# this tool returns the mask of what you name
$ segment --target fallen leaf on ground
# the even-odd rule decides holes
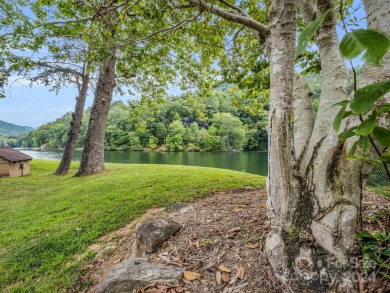
[[[223,265],[219,265],[221,266],[218,266],[218,269],[223,272],[230,273],[231,271],[231,270]]]
[[[197,248],[200,248],[200,240],[197,240],[197,241],[192,244]]]
[[[245,247],[252,249],[258,248],[260,245],[260,243],[254,243],[252,244],[245,244]]]
[[[224,281],[225,283],[229,283],[230,279],[230,275],[226,272],[222,272],[222,277],[221,275],[222,281]]]
[[[184,279],[188,280],[189,281],[193,281],[200,278],[202,276],[199,273],[190,271],[185,271],[184,274]]]
[[[269,280],[270,279],[274,285],[277,283],[272,271],[270,270],[272,269],[268,269],[267,272]]]
[[[261,206],[260,204],[261,208],[266,208],[266,204],[261,204]]]
[[[242,280],[244,277],[245,271],[243,267],[239,267],[236,273],[236,276],[240,279]]]
[[[241,231],[243,229],[240,227],[236,227],[231,229],[227,232],[229,233],[233,233]]]
[[[213,220],[209,219],[205,221],[207,222],[205,223],[209,223],[208,224],[213,222],[211,221]]]
[[[157,285],[157,282],[155,282],[153,283],[148,285],[143,288],[146,289],[154,287]]]
[[[117,263],[121,262],[122,258],[119,258],[113,261],[114,264],[119,264]]]
[[[241,210],[242,209],[237,207],[232,210],[236,213],[237,213],[241,211]]]
[[[220,285],[222,280],[222,275],[220,271],[217,271],[216,274],[216,281],[218,285]]]

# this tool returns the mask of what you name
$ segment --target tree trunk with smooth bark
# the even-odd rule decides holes
[[[112,10],[105,15],[103,22],[104,29],[103,38],[105,45],[105,56],[99,70],[99,74],[94,95],[94,100],[91,110],[86,139],[79,169],[75,176],[84,176],[101,173],[105,170],[104,163],[104,146],[106,126],[116,81],[116,64],[117,50],[115,40],[115,33],[116,11]]]
[[[335,14],[330,12],[320,27],[315,39],[320,52],[323,81],[319,109],[315,119],[311,103],[309,90],[300,77],[295,78],[293,98],[294,116],[300,118],[293,123],[286,118],[281,125],[288,125],[288,133],[282,132],[280,128],[275,128],[274,116],[281,107],[283,114],[290,118],[291,106],[283,105],[271,106],[270,115],[269,184],[268,212],[271,222],[271,231],[266,242],[267,254],[277,276],[288,282],[293,282],[297,287],[323,292],[331,288],[348,291],[354,287],[352,265],[354,250],[354,236],[358,226],[362,190],[361,175],[361,163],[346,158],[348,144],[341,144],[332,128],[337,109],[332,105],[348,98],[347,86],[348,76],[346,68],[339,51],[339,44],[335,27]],[[334,1],[318,0],[316,10],[305,7],[307,19],[312,21],[315,15],[307,15],[312,11],[319,15],[334,7]],[[283,51],[280,55],[286,59],[291,48],[278,39],[274,39],[277,33],[271,31],[272,51]],[[294,133],[294,140],[290,141],[291,133]],[[279,92],[286,93],[285,89],[278,89]],[[271,93],[271,105],[275,98]],[[271,76],[274,74],[271,64]],[[280,62],[282,57],[276,59]]]
[[[115,83],[116,49],[112,49],[112,54],[101,66],[97,84],[94,96],[94,100],[90,116],[87,134],[81,161],[79,169],[76,176],[85,176],[100,173],[104,171],[104,142],[106,126],[114,89]]]
[[[74,150],[79,136],[79,132],[81,127],[84,108],[88,90],[90,78],[88,74],[82,76],[81,87],[78,97],[76,97],[76,101],[75,110],[72,114],[72,120],[70,124],[64,151],[61,161],[57,169],[54,174],[57,175],[63,175],[67,174],[71,164]]]

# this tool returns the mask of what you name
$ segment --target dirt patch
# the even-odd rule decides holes
[[[193,203],[191,208],[184,213],[169,214],[165,209],[150,210],[141,218],[120,229],[102,237],[97,244],[90,247],[93,251],[98,251],[107,246],[113,245],[117,246],[115,252],[104,259],[95,259],[87,268],[87,273],[80,277],[80,283],[89,281],[93,283],[82,292],[94,292],[109,272],[112,266],[129,257],[135,229],[137,224],[155,217],[168,217],[184,225],[183,229],[166,243],[158,252],[148,255],[149,260],[184,267],[187,271],[199,274],[199,279],[192,281],[185,280],[178,286],[172,286],[165,284],[159,288],[153,284],[146,289],[141,289],[137,292],[224,292],[268,293],[279,292],[294,292],[282,284],[274,277],[271,268],[263,251],[265,238],[269,230],[265,207],[266,193],[264,189],[243,189],[231,191],[219,192]],[[363,200],[364,208],[363,212],[365,228],[383,228],[383,223],[369,223],[367,218],[381,208],[390,208],[390,203],[386,200],[378,200],[377,196],[367,193]],[[381,280],[367,285],[375,290],[366,292],[382,292],[380,288],[384,288],[388,285]]]
[[[384,197],[373,193],[368,191],[366,191],[362,200],[362,213],[363,219],[362,226],[362,230],[371,232],[378,231],[383,231],[390,230],[390,224],[389,220],[390,214],[390,200]]]
[[[186,288],[191,292],[284,292],[273,276],[265,255],[262,250],[269,226],[267,222],[265,207],[265,190],[241,190],[215,194],[195,203],[192,211],[174,216],[174,220],[183,223],[184,227],[180,233],[168,241],[158,253],[150,256],[152,260],[158,261],[162,260],[172,262],[185,267],[187,271],[200,273],[201,279],[191,282],[186,282]]]
[[[144,216],[135,223],[129,225],[101,238],[98,243],[89,248],[96,251],[106,246],[115,245],[119,248],[112,255],[105,259],[97,259],[87,267],[88,273],[81,277],[81,281],[93,280],[93,284],[83,292],[94,292],[100,283],[109,272],[112,266],[130,255],[132,242],[134,238],[133,234],[137,224],[151,218],[165,215],[182,224],[183,228],[176,236],[172,238],[157,252],[147,256],[151,261],[168,263],[183,267],[188,271],[197,272],[202,276],[199,280],[189,282],[184,280],[183,288],[190,292],[254,292],[258,293],[287,292],[272,274],[271,268],[263,251],[264,241],[269,228],[265,211],[266,193],[264,189],[243,189],[231,191],[219,192],[193,203],[191,208],[184,213],[169,214],[163,209],[157,210]],[[222,265],[230,272],[225,274],[217,268]]]

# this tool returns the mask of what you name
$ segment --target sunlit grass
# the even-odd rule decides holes
[[[73,164],[69,175],[58,177],[51,174],[59,162],[33,160],[31,164],[31,175],[19,178],[0,178],[0,285],[1,291],[20,292],[63,292],[74,284],[82,264],[64,265],[72,261],[75,255],[81,253],[100,236],[127,223],[142,214],[147,208],[169,206],[178,201],[187,201],[203,197],[213,191],[248,186],[260,186],[264,184],[264,178],[256,175],[220,169],[165,165],[140,165],[106,164],[108,171],[102,174],[86,177],[73,177],[77,169],[77,164]]]

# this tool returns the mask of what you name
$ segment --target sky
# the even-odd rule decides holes
[[[77,94],[77,89],[69,87],[61,89],[58,94],[49,90],[50,89],[40,85],[30,87],[25,81],[16,79],[18,77],[13,77],[10,83],[11,86],[6,88],[6,98],[0,99],[0,120],[11,123],[23,126],[28,126],[36,128],[43,124],[53,121],[62,116],[69,111],[73,111]],[[360,0],[355,1],[355,6],[361,8],[356,12],[356,16],[359,21],[359,27],[366,27],[364,17],[364,11]],[[137,97],[114,95],[113,101],[121,100],[125,102],[130,99],[134,99]],[[93,101],[93,92],[90,91],[86,101],[86,107],[91,106]],[[181,90],[173,87],[168,90],[168,94],[179,94]],[[338,32],[340,40],[344,33],[339,27]]]

